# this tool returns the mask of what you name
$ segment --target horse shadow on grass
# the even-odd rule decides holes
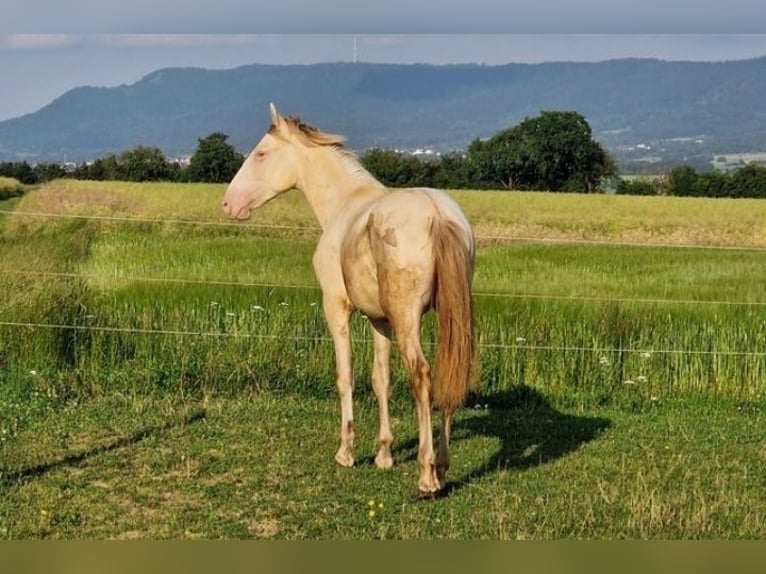
[[[27,479],[36,478],[64,467],[76,467],[86,462],[93,457],[137,444],[153,436],[160,435],[173,428],[190,425],[206,419],[206,411],[199,409],[179,420],[172,420],[153,426],[147,426],[139,429],[128,435],[116,438],[109,442],[84,449],[49,461],[12,470],[0,467],[0,486],[11,486]]]
[[[469,415],[457,416],[453,426],[451,441],[452,451],[460,442],[477,437],[488,437],[498,439],[500,444],[498,449],[487,458],[461,476],[449,480],[441,495],[447,496],[493,473],[503,470],[514,470],[521,471],[546,464],[568,455],[587,443],[596,439],[611,427],[611,421],[605,418],[564,413],[556,409],[544,395],[531,387],[523,385],[489,395],[468,397],[467,406],[474,411]],[[417,455],[417,436],[399,446],[399,462],[415,460]]]

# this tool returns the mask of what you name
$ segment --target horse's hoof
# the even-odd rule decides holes
[[[343,467],[352,467],[354,464],[354,458],[350,454],[338,452],[335,456],[335,461],[336,459],[337,464]]]
[[[379,456],[381,455],[376,456],[374,461],[377,468],[387,470],[393,468],[393,459],[390,454],[386,456]]]
[[[430,501],[435,500],[441,497],[444,493],[444,489],[437,490],[433,491],[427,491],[419,488],[415,497],[415,501]]]

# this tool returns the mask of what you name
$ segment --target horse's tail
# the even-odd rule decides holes
[[[435,259],[435,283],[433,299],[437,317],[438,341],[435,356],[435,373],[433,389],[433,401],[443,412],[452,412],[464,403],[468,392],[474,353],[474,331],[471,287],[473,271],[473,250],[467,245],[464,232],[458,224],[453,221],[436,218],[432,229]]]

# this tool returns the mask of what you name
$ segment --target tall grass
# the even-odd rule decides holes
[[[396,466],[386,473],[374,469],[377,409],[370,397],[371,342],[367,321],[355,316],[352,326],[356,378],[359,469],[337,469],[332,462],[338,425],[334,386],[334,359],[311,266],[316,230],[244,226],[30,217],[29,212],[224,222],[218,215],[219,186],[162,186],[58,182],[9,202],[18,213],[0,220],[0,324],[0,347],[0,538],[274,537],[291,538],[764,538],[762,428],[766,337],[762,251],[482,241],[476,267],[475,294],[479,346],[477,383],[467,408],[456,414],[449,495],[430,504],[411,504],[417,446],[416,421],[400,361],[394,360],[395,401],[391,404]],[[478,230],[515,235],[532,228],[548,239],[568,234],[623,241],[661,221],[675,219],[658,242],[700,236],[705,243],[759,245],[759,224],[742,228],[743,210],[762,215],[762,204],[677,202],[661,197],[643,204],[622,198],[456,192]],[[299,195],[292,194],[259,213],[259,222],[314,226]],[[433,353],[434,323],[430,315],[422,330],[427,354]],[[369,499],[384,503],[374,518],[369,515]]]
[[[33,389],[42,396],[71,397],[83,394],[176,392],[181,393],[233,392],[246,388],[287,388],[323,396],[333,392],[334,360],[310,263],[315,239],[305,234],[240,226],[208,226],[138,222],[35,219],[20,215],[11,220],[0,241],[3,258],[0,285],[6,296],[0,304],[0,320],[36,326],[0,325],[0,381],[5,389]],[[475,283],[479,365],[476,392],[480,398],[523,384],[532,386],[567,404],[611,404],[640,409],[656,400],[681,396],[722,397],[750,400],[762,396],[766,366],[766,331],[761,252],[555,244],[493,243],[479,249]],[[141,185],[56,182],[24,198],[18,211],[109,214],[148,218],[217,221],[218,186]],[[678,228],[693,229],[700,216],[666,198],[655,198],[659,205],[632,203],[638,199],[460,192],[455,196],[482,226],[503,225],[519,216],[507,207],[528,201],[539,209],[538,222],[548,218],[552,236],[569,211],[571,228],[595,226],[610,212],[628,220],[631,206],[644,205],[634,221],[624,227],[651,226],[641,218],[656,212],[679,220]],[[262,222],[313,225],[298,194],[293,194],[260,217]],[[359,381],[370,378],[371,344],[365,319],[356,318],[353,327],[356,374]],[[731,229],[739,228],[742,202],[718,202],[718,206],[733,211],[715,237],[731,240]],[[422,335],[429,354],[436,338],[430,317]],[[400,382],[405,377],[397,360],[393,374]],[[709,224],[724,217],[711,210]],[[18,271],[58,273],[62,275],[32,275]],[[490,199],[503,208],[490,213]],[[357,385],[364,394],[369,385]]]

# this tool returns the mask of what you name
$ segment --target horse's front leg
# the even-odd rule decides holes
[[[325,297],[323,303],[326,319],[334,344],[336,363],[336,384],[340,400],[341,417],[340,445],[334,459],[342,466],[350,467],[354,465],[353,449],[355,434],[353,418],[353,374],[349,328],[349,322],[351,307],[346,299],[335,297]]]

